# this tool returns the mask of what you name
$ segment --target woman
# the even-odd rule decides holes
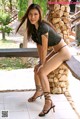
[[[59,36],[55,30],[52,25],[42,20],[42,15],[40,6],[36,4],[31,4],[27,10],[24,16],[23,17],[21,22],[17,30],[18,31],[20,27],[24,22],[27,18],[27,32],[28,38],[32,37],[32,39],[35,43],[36,42],[37,47],[40,60],[39,64],[37,66],[36,65],[34,70],[35,74],[35,79],[36,91],[34,95],[30,98],[27,100],[30,102],[32,102],[36,100],[37,98],[42,96],[43,94],[45,98],[45,103],[42,111],[39,115],[39,116],[43,116],[46,115],[53,107],[53,111],[55,106],[52,102],[50,94],[50,88],[48,79],[47,75],[52,71],[56,69],[65,61],[70,59],[71,58],[71,54],[70,54],[68,46],[66,44],[63,39]],[[49,46],[53,46],[54,49],[47,55],[48,47],[51,47]],[[55,56],[54,54],[55,52]]]

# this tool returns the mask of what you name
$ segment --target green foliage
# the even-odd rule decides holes
[[[0,13],[0,24],[4,25],[4,26],[9,24],[9,23],[11,19],[9,14],[4,13]]]
[[[0,21],[1,27],[0,25],[0,30],[2,33],[2,39],[5,39],[5,34],[6,32],[9,36],[9,34],[12,30],[13,29],[9,27],[8,24],[9,24],[11,19],[9,14],[4,13],[0,13]]]
[[[1,26],[0,29],[0,31],[7,33],[9,36],[9,34],[12,30],[13,29],[7,26]]]
[[[42,9],[43,13],[43,17],[45,17],[47,9],[47,0],[33,0],[33,2],[40,5]]]
[[[17,3],[18,8],[18,12],[19,10],[18,15],[19,19],[23,16],[26,11],[26,8],[27,10],[29,0],[23,0],[23,2],[20,0],[18,0],[18,5]],[[33,3],[39,4],[41,6],[43,13],[43,18],[46,14],[47,6],[47,0],[33,0]]]
[[[25,64],[23,64],[21,59],[19,58],[2,58],[4,59],[0,60],[0,69],[3,70],[1,69],[10,70],[23,68],[26,68]]]
[[[18,5],[17,3],[18,7],[18,12],[19,10],[18,15],[19,19],[23,16],[27,8],[28,4],[28,0],[22,0],[24,1],[18,0]]]

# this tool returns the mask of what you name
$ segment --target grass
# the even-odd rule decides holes
[[[34,66],[36,63],[37,59],[35,58],[26,58],[26,63],[23,63],[23,62],[22,58],[18,57],[20,58],[13,57],[11,58],[1,57],[0,60],[0,70],[10,70],[24,68],[29,68],[34,67]],[[18,43],[10,40],[4,40],[6,41],[0,40],[0,48],[19,48],[19,41]]]
[[[21,59],[19,58],[1,58],[0,61],[0,69],[11,70],[15,69],[26,68],[26,65],[22,63]]]
[[[15,42],[16,41],[6,40],[0,40],[0,48],[18,48],[19,47],[19,43]]]

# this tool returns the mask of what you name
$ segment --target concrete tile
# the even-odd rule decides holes
[[[3,101],[4,98],[1,94],[0,96],[0,104],[4,102]]]
[[[1,107],[0,109],[3,110],[5,110],[9,112],[9,119],[16,119],[14,118],[19,119],[41,119],[39,118],[44,119],[78,119],[76,114],[72,108],[71,107],[69,103],[64,95],[51,95],[52,97],[52,99],[56,107],[55,106],[55,111],[57,112],[53,113],[52,109],[45,117],[39,117],[38,114],[42,111],[44,104],[44,97],[40,98],[42,99],[38,98],[35,102],[31,103],[28,102],[28,98],[32,97],[35,91],[27,91],[25,92],[10,92],[2,93],[3,101],[2,105],[0,105]],[[1,96],[1,92],[0,94]],[[7,117],[6,119],[8,119]]]
[[[68,109],[72,110],[72,108],[70,104],[68,103],[70,102],[65,102],[64,100],[63,102],[59,101],[61,102],[56,102],[54,103],[56,107],[55,106],[56,110],[59,109]]]
[[[30,119],[54,119],[54,112],[53,114],[52,110],[45,116],[44,117],[40,117],[38,116],[41,111],[42,111],[44,103],[44,102],[43,98],[42,100],[38,100],[37,98],[36,102],[32,103],[27,103],[27,107],[30,117]]]
[[[57,113],[54,113],[54,119],[79,119],[74,111],[75,110],[70,110],[66,109],[68,110],[62,110],[60,109],[55,112]]]
[[[51,96],[54,102],[56,101],[57,102],[63,101],[67,101],[67,100],[64,94],[51,94]]]
[[[13,111],[25,111],[27,109],[25,103],[16,104],[14,103],[12,104],[4,104],[6,110]]]
[[[7,119],[30,119],[29,115],[27,111],[23,111],[19,112],[15,111],[16,112],[10,112],[9,114],[9,118]]]
[[[2,111],[4,110],[4,104],[0,104],[0,119],[1,119],[2,115]]]
[[[23,111],[27,109],[26,106],[27,96],[26,92],[12,92],[8,93],[5,93],[4,104],[6,110],[15,111]]]
[[[12,103],[18,103],[16,104],[23,102],[25,102],[27,98],[27,93],[25,92],[9,92],[11,93],[6,93],[5,96],[4,101],[7,105],[8,102],[9,104]]]
[[[54,113],[50,112],[43,117],[39,117],[38,115],[40,112],[39,113],[35,112],[33,113],[35,114],[30,115],[30,119],[54,119]]]
[[[25,100],[20,100],[20,97],[17,96],[17,97],[8,96],[8,98],[6,98],[6,102],[4,104],[6,110],[15,111],[22,111],[26,110],[26,104]]]
[[[1,110],[5,109],[4,108],[3,102],[1,105],[0,103],[0,113],[1,111]]]

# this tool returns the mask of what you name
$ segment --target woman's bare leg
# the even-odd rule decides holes
[[[41,87],[41,83],[38,75],[37,76],[37,72],[38,71],[34,70],[34,78],[36,89],[38,85],[39,86]]]
[[[44,66],[39,69],[38,74],[40,79],[44,94],[44,97],[46,95],[45,92],[50,92],[50,88],[48,79],[47,75],[52,71],[53,71],[59,67],[63,62],[64,61],[70,58],[71,56],[67,50],[66,48],[63,48],[60,52],[55,54],[48,62],[46,62]],[[46,111],[50,109],[52,107],[52,103],[51,100],[48,99],[51,99],[49,94],[47,100],[45,97],[45,104],[43,109],[44,111],[43,111],[38,115],[40,116],[44,115],[45,111],[46,110]]]
[[[37,74],[37,68],[35,66],[34,73],[34,78],[36,89],[36,91],[32,97],[28,99],[29,102],[33,102],[34,101],[39,97],[43,95],[43,92],[40,80],[38,75]]]
[[[39,76],[42,87],[44,92],[49,91],[50,91],[49,83],[48,80],[47,76],[50,72],[55,70],[56,69],[66,60],[70,59],[71,57],[71,55],[66,47],[64,47],[61,51],[52,56],[44,65],[44,66],[40,68],[38,72],[38,76]]]

